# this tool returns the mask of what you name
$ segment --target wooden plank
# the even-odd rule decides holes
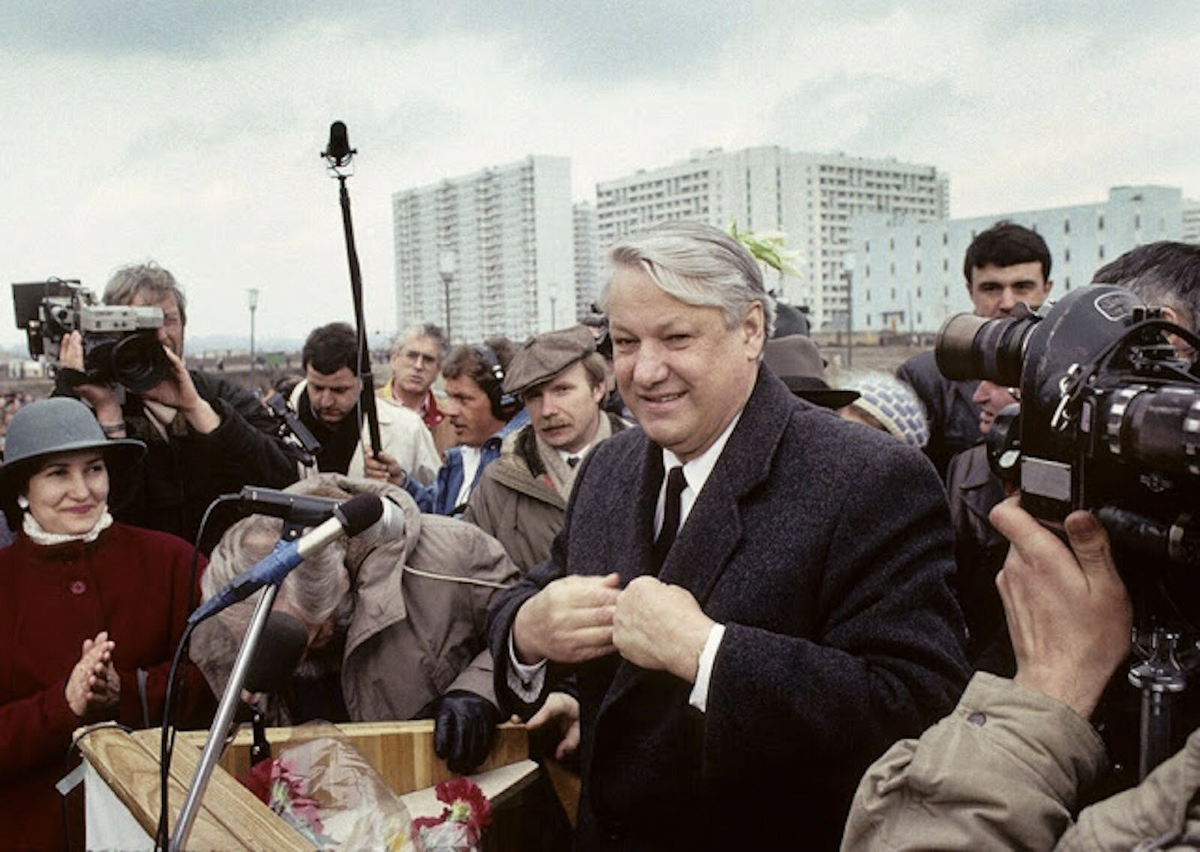
[[[431,786],[455,776],[433,750],[433,720],[400,722],[344,723],[336,726],[364,756],[394,792],[400,795]],[[500,725],[489,756],[475,772],[480,773],[525,760],[529,757],[527,733],[523,725],[507,723]],[[223,755],[220,764],[231,776],[242,777],[249,772],[249,751],[252,740],[252,732],[243,726]],[[320,732],[307,733],[305,726],[269,729],[265,733],[275,755],[288,742],[307,738]],[[202,749],[206,736],[204,732],[180,732],[176,737]]]
[[[107,785],[128,809],[146,833],[153,837],[156,831],[160,804],[159,763],[156,754],[146,750],[143,745],[121,730],[114,728],[92,731],[79,741],[81,752]],[[190,845],[210,849],[247,850],[255,847],[246,845],[242,837],[232,833],[208,811],[202,808],[194,823]],[[169,780],[172,807],[170,823],[173,827],[187,789],[173,772]]]
[[[252,849],[310,851],[314,848],[305,838],[272,811],[237,780],[218,766],[213,772],[203,796],[200,813],[207,812],[233,836],[244,839]],[[171,764],[172,775],[183,779],[185,786],[190,786],[199,764],[202,748],[198,748],[177,736]],[[172,796],[171,806],[172,824],[182,806],[183,794],[177,804]],[[157,750],[159,739],[157,731],[135,732],[134,737],[144,734],[152,735],[153,748]],[[201,842],[189,840],[188,847],[217,848]]]
[[[527,759],[470,776],[489,800],[494,809],[501,808],[505,803],[514,798],[537,777],[539,769],[535,762]],[[437,799],[435,787],[426,787],[397,797],[406,805],[411,818],[426,816],[439,816],[446,805]]]

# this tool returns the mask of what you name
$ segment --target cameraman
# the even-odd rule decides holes
[[[1112,675],[1129,654],[1132,611],[1128,594],[1118,575],[1104,528],[1087,512],[1074,512],[1066,521],[1070,549],[1010,498],[992,510],[991,521],[1013,543],[1003,570],[997,578],[1017,658],[1017,673],[1013,681],[976,673],[954,712],[916,739],[897,743],[869,769],[860,783],[842,843],[842,849],[1057,849],[1149,848],[1195,848],[1200,841],[1200,734],[1194,732],[1182,751],[1158,767],[1143,783],[1086,809],[1071,823],[1079,796],[1099,774],[1105,762],[1104,745],[1087,720]]]
[[[1160,241],[1133,248],[1094,273],[1092,284],[1106,283],[1124,287],[1132,291],[1148,305],[1161,307],[1165,319],[1193,332],[1197,332],[1197,322],[1200,317],[1200,246],[1180,242]],[[1180,357],[1195,363],[1197,353],[1187,342],[1175,335],[1167,334],[1167,338],[1175,347]]]
[[[206,507],[218,494],[236,491],[247,483],[280,489],[297,480],[296,460],[277,434],[274,420],[253,393],[223,378],[186,368],[183,359],[187,299],[170,271],[151,263],[120,268],[106,285],[102,300],[109,305],[160,307],[164,321],[156,335],[172,368],[166,380],[140,395],[112,385],[70,384],[60,372],[54,395],[75,395],[88,402],[108,438],[134,437],[148,445],[146,456],[114,494],[113,513],[118,520],[194,540]],[[58,361],[62,367],[82,371],[84,367],[83,340],[77,331],[62,340]],[[202,546],[206,550],[220,537],[221,528],[209,528]]]

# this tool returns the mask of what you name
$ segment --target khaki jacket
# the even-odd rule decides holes
[[[421,514],[412,499],[400,488],[369,480],[352,480],[336,474],[322,474],[294,485],[291,490],[311,493],[319,484],[332,485],[349,495],[369,491],[390,499],[403,509],[405,528],[402,538],[373,548],[349,546],[345,562],[356,601],[342,657],[341,684],[351,721],[409,720],[433,699],[452,689],[468,690],[495,702],[492,659],[486,645],[485,623],[488,604],[497,593],[517,578],[517,570],[498,543],[476,528],[455,519]],[[192,655],[216,691],[223,688],[250,614],[252,600],[235,605],[198,628],[192,643]],[[279,708],[276,724],[291,722],[286,708]]]
[[[972,679],[955,710],[916,740],[899,741],[867,770],[856,793],[842,845],[842,850],[1065,850],[1196,849],[1200,844],[1200,733],[1194,733],[1183,750],[1163,764],[1140,785],[1087,808],[1073,821],[1078,794],[1095,779],[1106,763],[1102,741],[1087,722],[1057,700],[992,675],[980,673]]]
[[[558,491],[538,454],[534,426],[529,425],[505,439],[500,456],[484,470],[472,494],[462,518],[499,540],[509,555],[523,572],[548,558],[553,540],[561,529],[568,495]],[[603,433],[607,436],[628,428],[625,421],[614,415],[602,413],[608,419],[610,428]]]

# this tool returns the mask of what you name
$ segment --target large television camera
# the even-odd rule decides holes
[[[939,370],[950,379],[983,379],[1019,389],[1020,403],[1001,412],[988,437],[989,457],[997,474],[1020,485],[1023,508],[1053,528],[1075,509],[1090,509],[1107,528],[1115,545],[1166,563],[1200,567],[1200,378],[1178,356],[1163,332],[1177,335],[1195,346],[1200,343],[1195,334],[1162,318],[1161,310],[1145,306],[1131,291],[1108,285],[1088,285],[1037,311],[996,320],[961,313],[946,320],[938,334],[935,353]]]
[[[58,359],[61,340],[73,330],[81,333],[84,352],[84,371],[70,376],[71,384],[119,384],[134,392],[144,392],[160,384],[170,374],[171,366],[157,338],[157,331],[164,323],[163,312],[158,307],[98,305],[92,292],[75,280],[53,279],[41,282],[11,284],[17,328],[26,331],[30,356],[45,356],[57,372],[63,371]]]

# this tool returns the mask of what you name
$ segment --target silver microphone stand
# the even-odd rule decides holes
[[[169,843],[169,849],[175,852],[183,849],[197,814],[200,801],[206,789],[212,773],[223,752],[240,697],[245,677],[278,591],[278,585],[266,585],[263,591],[241,645],[208,735],[196,773],[189,788]]]

